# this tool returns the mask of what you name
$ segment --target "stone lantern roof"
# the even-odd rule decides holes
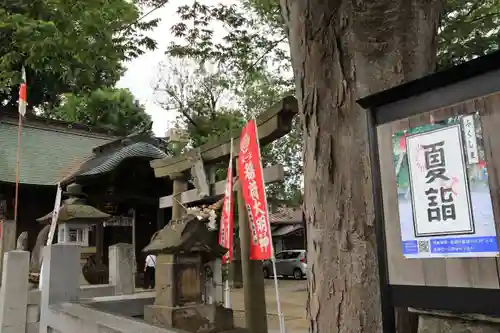
[[[218,243],[217,231],[212,231],[208,229],[205,219],[201,219],[196,215],[188,213],[178,220],[173,220],[153,236],[151,242],[143,250],[143,252],[156,254],[161,253],[168,254],[191,253],[202,253],[207,260],[211,260],[216,258],[220,258],[229,250],[221,246]]]
[[[91,224],[99,222],[111,216],[110,215],[101,211],[94,207],[86,204],[86,194],[82,192],[80,185],[74,183],[67,186],[67,191],[63,193],[63,197],[66,197],[61,206],[57,223],[73,222],[74,223]],[[43,224],[51,223],[53,211],[37,219],[37,221]]]

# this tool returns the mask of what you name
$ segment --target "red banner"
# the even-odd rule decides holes
[[[254,120],[250,120],[242,131],[240,139],[240,151],[238,161],[240,179],[240,183],[242,187],[242,192],[249,217],[249,221],[251,234],[250,247],[250,260],[264,260],[269,259],[273,256],[271,233],[264,185],[263,172],[257,136],[257,128]]]
[[[233,256],[233,232],[234,228],[233,209],[233,205],[232,198],[233,200],[232,167],[232,140],[231,142],[231,150],[230,159],[226,181],[225,196],[222,210],[221,217],[219,232],[219,244],[224,247],[228,249],[228,251],[222,258],[222,264],[231,263]]]

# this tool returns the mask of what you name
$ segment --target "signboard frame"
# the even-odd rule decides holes
[[[425,116],[432,124],[435,114],[442,120],[439,115],[448,114],[452,116],[472,114],[471,108],[481,106],[480,114],[484,129],[488,128],[488,133],[484,133],[485,148],[489,144],[485,160],[488,166],[488,180],[492,198],[497,242],[500,237],[500,204],[498,199],[500,191],[500,158],[491,152],[500,148],[500,140],[490,140],[486,135],[497,136],[496,128],[500,127],[500,62],[500,50],[437,73],[364,97],[356,102],[366,111],[374,209],[374,223],[376,240],[381,298],[383,333],[396,332],[395,307],[423,309],[456,313],[471,313],[489,316],[500,316],[500,278],[496,258],[480,258],[473,260],[460,259],[448,260],[443,258],[435,259],[409,260],[404,258],[395,235],[400,231],[394,231],[394,223],[398,224],[397,213],[385,216],[385,207],[395,204],[386,200],[397,200],[397,190],[390,195],[383,189],[381,164],[385,175],[394,161],[388,161],[387,145],[391,145],[389,130],[392,124],[406,124],[407,128],[424,124]],[[419,270],[405,271],[409,265],[421,265]],[[475,269],[478,273],[473,280],[465,274],[473,274]],[[427,268],[434,271],[427,275],[423,271]],[[487,274],[492,277],[487,282],[483,276]],[[468,264],[480,265],[470,270]],[[444,279],[445,283],[440,282],[435,279]],[[392,252],[388,254],[389,246]]]

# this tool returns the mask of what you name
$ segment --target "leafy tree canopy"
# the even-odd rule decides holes
[[[202,66],[207,63],[225,64],[220,72],[224,74],[224,89],[229,90],[238,101],[236,109],[246,117],[253,112],[259,112],[270,106],[286,93],[292,92],[291,71],[287,40],[278,0],[242,0],[236,5],[205,5],[195,1],[192,5],[180,5],[177,12],[182,21],[172,27],[172,32],[177,38],[169,47],[167,54],[174,57],[194,59]],[[447,0],[439,30],[439,68],[445,68],[498,49],[498,43],[500,0],[487,0],[482,2],[462,0]],[[283,163],[288,173],[288,183],[281,190],[281,197],[288,198],[294,197],[298,192],[301,170],[301,156],[297,156],[297,151],[301,151],[302,128],[297,124],[291,134],[263,149],[264,163]],[[184,109],[195,113],[188,117],[182,112],[184,121],[194,117],[202,124],[201,117],[210,124],[214,124],[214,114],[222,116],[221,107],[211,110],[210,116],[194,107],[195,103]],[[216,128],[211,134],[185,123],[192,135],[202,136],[207,141],[221,130]],[[217,26],[225,33],[222,38],[214,38]],[[199,93],[196,98],[203,100],[208,96]]]
[[[9,107],[16,107],[17,99],[17,88],[20,81],[20,71],[23,64],[26,68],[28,85],[29,107],[48,109],[56,105],[62,93],[80,93],[87,94],[100,87],[113,86],[124,72],[123,62],[141,54],[147,49],[154,49],[157,43],[140,33],[157,25],[157,20],[145,21],[140,19],[140,12],[132,2],[125,0],[13,0],[4,3],[0,10],[0,96],[0,101]]]
[[[63,95],[61,104],[57,107],[49,111],[45,111],[43,115],[56,119],[74,122],[111,129],[121,135],[126,135],[138,130],[145,128],[151,121],[150,116],[145,112],[144,108],[133,96],[128,89],[104,88],[98,89],[86,95],[77,95],[70,93]]]
[[[445,7],[439,30],[439,49],[438,53],[439,67],[444,68],[449,67],[495,51],[499,49],[500,4],[500,0],[473,1],[461,0],[449,0],[445,2]]]
[[[158,104],[167,111],[176,111],[179,116],[175,125],[179,128],[186,129],[190,137],[190,142],[187,148],[196,147],[208,142],[218,140],[221,135],[238,128],[242,128],[247,120],[266,110],[275,103],[289,91],[289,87],[273,74],[265,71],[253,72],[251,80],[247,80],[246,84],[242,85],[236,72],[230,70],[224,65],[170,57],[161,67],[160,76],[156,90]],[[299,122],[296,121],[292,132],[278,141],[261,148],[264,166],[280,163],[284,165],[286,178],[284,182],[272,184],[267,186],[269,202],[277,201],[293,204],[299,204],[301,195],[300,184],[302,171],[301,136]],[[227,176],[225,170],[227,164],[223,163],[217,173],[217,179],[223,179]]]
[[[172,32],[183,41],[172,43],[170,50],[172,54],[195,57],[202,59],[224,59],[236,68],[249,74],[254,70],[268,66],[270,61],[276,66],[289,66],[288,48],[279,0],[242,0],[237,5],[215,5],[209,6],[196,3],[191,6],[180,6],[177,11],[183,21],[173,26]],[[446,0],[438,35],[439,48],[438,59],[440,68],[452,66],[499,49],[500,0],[473,1],[467,0]],[[225,27],[226,33],[221,42],[212,38],[215,30],[209,26],[214,22]]]

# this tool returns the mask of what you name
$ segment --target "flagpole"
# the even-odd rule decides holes
[[[233,203],[232,199],[233,195],[233,189],[232,182],[233,178],[232,171],[233,147],[233,138],[231,138],[230,145],[231,143],[230,152],[230,157],[229,162],[228,169],[231,169],[231,174],[230,179],[225,180],[231,182],[231,192],[228,197],[230,207],[232,207]],[[225,297],[225,308],[231,308],[230,294],[230,290],[229,279],[226,273],[225,289],[224,287]],[[233,224],[233,228],[228,228],[227,233],[227,238],[231,237],[229,233],[234,233],[234,221]],[[232,255],[229,255],[228,262],[226,262],[226,265],[232,263]],[[231,216],[229,216],[229,220],[232,220],[234,211],[230,208]],[[233,246],[234,240],[230,242],[232,248]],[[231,254],[233,249],[228,249]],[[226,187],[230,184],[226,184]]]
[[[17,146],[16,167],[16,178],[15,189],[14,216],[14,220],[17,227],[18,211],[18,201],[19,191],[20,169],[20,154],[22,123],[22,117],[21,113],[19,113],[18,118],[18,133]]]
[[[280,333],[285,333],[285,327],[284,316],[281,309],[281,304],[280,299],[278,282],[276,266],[274,247],[272,236],[270,228],[270,222],[268,226],[269,228],[268,233],[270,241],[271,247],[271,251],[272,255],[271,257],[271,261],[273,268],[273,272],[275,289],[277,306],[278,318],[279,316]],[[257,124],[255,118],[253,119],[255,126],[255,132],[258,149],[259,157],[259,162],[262,170],[263,170],[262,165],[262,161],[260,149],[260,143],[258,133]],[[268,214],[267,218],[269,222],[269,213],[266,190],[265,192],[264,180],[263,179],[264,192],[264,196],[266,207],[266,213]]]
[[[26,112],[27,98],[26,78],[26,74],[24,66],[22,66],[21,71],[21,83],[19,88],[18,105],[18,136],[17,145],[16,168],[16,177],[14,205],[14,220],[17,227],[18,220],[18,205],[19,193],[20,171],[20,160],[21,138],[22,124],[22,120]]]

